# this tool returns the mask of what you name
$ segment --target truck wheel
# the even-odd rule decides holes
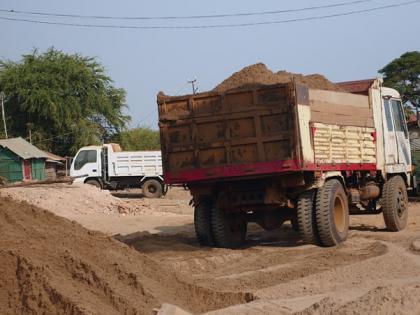
[[[299,226],[297,214],[294,214],[290,220],[291,226],[294,231],[297,232],[299,231]]]
[[[347,196],[340,181],[335,179],[331,179],[326,182],[322,188],[318,189],[316,197],[316,219],[321,245],[328,247],[337,245],[347,239],[349,227],[349,209]]]
[[[145,197],[150,198],[160,198],[162,195],[163,187],[162,189],[162,184],[157,180],[153,179],[149,179],[144,182],[142,186],[142,192]]]
[[[196,237],[200,245],[205,246],[213,246],[215,245],[211,227],[211,203],[208,201],[202,201],[195,206],[194,213],[194,225],[195,229]]]
[[[399,231],[405,228],[407,224],[408,216],[408,201],[407,190],[403,179],[399,176],[395,176],[390,179],[384,184],[381,203],[382,205],[384,219],[386,226],[389,231]]]
[[[316,221],[314,205],[316,193],[316,190],[312,189],[313,190],[308,190],[300,194],[297,201],[297,218],[299,229],[300,234],[305,243],[311,244],[320,245],[319,237],[317,229],[317,225]]]
[[[247,222],[243,219],[237,214],[233,214],[227,215],[221,210],[214,206],[211,211],[211,223],[212,231],[215,243],[218,247],[227,248],[232,248],[232,249],[240,247],[245,241],[247,229]]]
[[[102,186],[100,182],[99,181],[94,179],[89,179],[91,180],[88,180],[84,183],[86,184],[95,186],[100,189],[102,189]]]

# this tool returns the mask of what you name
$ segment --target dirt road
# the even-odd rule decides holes
[[[382,216],[352,216],[350,237],[346,243],[336,248],[322,248],[303,244],[288,223],[276,231],[266,232],[254,225],[250,226],[247,245],[240,250],[214,249],[199,247],[195,239],[192,224],[192,209],[188,206],[189,196],[186,192],[174,191],[167,198],[156,200],[143,199],[135,192],[119,196],[118,202],[124,201],[127,213],[73,213],[69,210],[64,216],[75,219],[86,227],[104,232],[130,247],[130,259],[152,262],[155,267],[182,280],[182,285],[174,283],[175,290],[195,290],[200,292],[198,300],[185,299],[183,293],[177,293],[182,297],[174,298],[171,290],[163,295],[155,294],[153,302],[143,310],[162,302],[172,302],[190,311],[199,313],[208,311],[215,314],[420,314],[420,253],[411,248],[412,241],[420,237],[420,204],[411,202],[409,225],[405,231],[397,233],[385,232]],[[141,215],[131,210],[137,207],[149,209]],[[202,298],[206,291],[211,297]]]

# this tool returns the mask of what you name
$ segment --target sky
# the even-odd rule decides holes
[[[0,58],[17,61],[36,47],[42,52],[52,46],[67,53],[79,53],[86,56],[95,56],[105,67],[117,87],[127,90],[127,112],[132,118],[131,127],[140,125],[157,129],[156,95],[160,90],[170,95],[191,93],[191,86],[186,82],[196,77],[199,91],[209,90],[231,74],[250,64],[262,62],[274,71],[285,70],[302,74],[320,73],[335,82],[371,78],[378,76],[377,71],[391,61],[407,51],[420,50],[420,2],[406,6],[326,19],[266,25],[228,28],[176,30],[168,29],[163,30],[92,28],[36,24],[0,20]],[[352,0],[335,0],[319,1],[305,0],[285,1],[263,0],[224,0],[202,1],[192,0],[152,1],[130,0],[120,1],[98,0],[75,0],[69,1],[47,0],[0,0],[0,9],[83,15],[108,16],[182,16],[243,13],[294,9],[347,2]],[[164,20],[119,20],[59,18],[15,14],[0,12],[0,17],[19,18],[57,22],[92,24],[150,26],[184,26],[276,21],[327,15],[355,11],[404,2],[410,0],[373,0],[367,2],[332,8],[278,14],[210,19]]]

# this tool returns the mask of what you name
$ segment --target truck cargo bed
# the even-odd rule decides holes
[[[266,86],[257,86],[220,93],[211,92],[175,97],[158,94],[159,115],[165,180],[169,183],[178,183],[244,176],[250,176],[316,169],[325,169],[329,164],[344,168],[376,169],[373,116],[368,97],[347,93],[318,90],[310,90],[304,86],[289,83]]]

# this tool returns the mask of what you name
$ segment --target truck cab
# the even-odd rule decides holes
[[[101,158],[102,146],[86,146],[79,149],[72,162],[70,169],[70,176],[75,177],[75,182],[80,182],[84,183],[89,180],[89,184],[93,184],[96,186],[101,187],[99,179],[102,177]]]
[[[163,181],[161,155],[161,151],[122,151],[118,144],[105,144],[102,146],[90,146],[82,147],[77,153],[71,165],[70,172],[70,176],[74,177],[76,182],[90,184],[102,189],[142,188],[144,197],[156,198],[161,197],[165,192]]]

